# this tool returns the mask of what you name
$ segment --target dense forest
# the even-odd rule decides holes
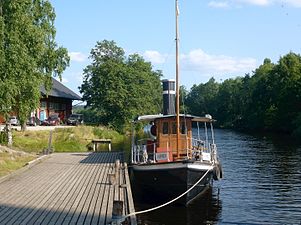
[[[213,77],[205,84],[194,85],[190,91],[184,91],[182,95],[185,100],[186,112],[196,115],[203,115],[207,113],[211,114],[217,121],[218,125],[222,127],[252,130],[265,130],[292,133],[297,136],[301,136],[301,55],[291,52],[286,55],[281,57],[277,63],[272,63],[270,59],[265,59],[263,63],[251,75],[247,74],[244,76],[226,80],[221,83],[216,82]]]
[[[210,113],[217,121],[217,125],[221,127],[248,130],[264,130],[291,133],[297,136],[301,136],[301,55],[291,52],[281,57],[277,63],[272,63],[270,59],[265,59],[263,63],[251,74],[226,80],[221,83],[212,78],[206,83],[196,84],[189,90],[182,86],[179,91],[184,103],[181,107],[181,112],[202,116]],[[84,81],[80,88],[83,98],[87,103],[86,109],[78,110],[84,114],[87,122],[108,125],[119,130],[123,130],[136,115],[159,113],[162,107],[162,88],[160,84],[161,71],[153,71],[151,63],[147,62],[140,56],[136,54],[126,57],[122,48],[118,47],[114,41],[107,41],[98,42],[91,52],[92,64],[87,66],[84,72]]]

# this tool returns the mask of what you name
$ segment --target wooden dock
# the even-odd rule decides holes
[[[109,224],[112,222],[113,200],[123,201],[123,215],[134,212],[134,208],[127,168],[126,163],[121,163],[119,171],[115,171],[115,161],[122,158],[122,154],[117,152],[101,152],[99,153],[62,153],[52,154],[50,158],[11,178],[1,183],[0,184],[0,224],[16,224],[20,225],[35,224],[47,224],[51,225],[70,224]],[[129,217],[126,224],[137,225],[136,217]],[[110,182],[109,175],[118,174],[116,183]]]

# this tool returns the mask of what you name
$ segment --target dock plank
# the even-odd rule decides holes
[[[39,218],[41,218],[41,214],[43,213],[43,209],[48,208],[49,210],[49,203],[53,201],[55,201],[55,196],[57,196],[58,192],[62,190],[65,183],[61,182],[63,178],[64,179],[69,178],[70,174],[72,172],[71,170],[67,172],[69,173],[64,174],[67,176],[60,176],[60,179],[54,184],[53,184],[49,190],[46,190],[47,195],[44,195],[44,198],[39,201],[37,201],[34,208],[29,211],[31,213],[27,213],[22,216],[17,222],[17,223],[21,225],[32,224],[37,220],[39,221]],[[39,211],[35,210],[36,208],[40,209]]]
[[[48,192],[43,190],[49,190],[51,186],[56,184],[56,183],[62,178],[58,176],[50,182],[49,178],[47,178],[48,173],[46,173],[46,176],[40,177],[39,182],[34,183],[37,185],[26,185],[27,189],[26,187],[17,198],[12,198],[12,202],[9,202],[12,207],[9,207],[6,213],[1,215],[0,218],[0,222],[3,224],[10,224],[14,223],[17,218],[17,221],[22,214],[27,214],[28,210],[32,209],[34,204],[35,204],[40,200],[44,198],[46,193]],[[22,207],[18,207],[20,202]],[[21,186],[24,186],[23,182]],[[7,203],[5,200],[3,203]],[[2,214],[5,210],[1,212]],[[12,192],[10,193],[14,193],[16,192]],[[15,195],[11,195],[12,197]]]
[[[109,184],[108,174],[115,172],[115,161],[117,159],[122,160],[122,154],[118,152],[112,152],[88,153],[60,153],[52,154],[51,157],[27,170],[24,171],[11,178],[0,183],[0,224],[51,224],[55,225],[60,224],[106,224],[112,220],[112,214],[113,200],[116,199],[124,201],[124,214],[133,212],[133,208],[129,212],[128,202],[134,201],[132,198],[121,184],[129,182],[125,176],[125,169],[121,169],[116,172],[120,175],[116,185]],[[135,219],[130,223],[133,225],[137,224]]]
[[[68,208],[69,207],[65,205],[71,204],[68,202],[72,201],[72,195],[76,197],[76,195],[80,189],[79,186],[80,188],[81,183],[86,181],[85,180],[89,177],[87,176],[90,171],[91,173],[90,168],[82,168],[83,165],[80,164],[78,167],[74,168],[77,172],[77,173],[70,174],[69,182],[65,182],[65,184],[64,188],[60,189],[56,196],[57,198],[52,199],[52,205],[47,207],[47,209],[51,209],[49,213],[49,211],[44,212],[45,216],[41,216],[41,217],[38,221],[42,219],[42,218],[46,221],[50,221],[50,224],[55,224],[58,219],[58,218],[63,217],[62,219],[64,219],[66,214],[62,214],[55,213],[60,211],[65,213]]]
[[[52,198],[47,201],[44,206],[43,205],[44,210],[40,217],[36,220],[36,224],[40,222],[41,221],[45,221],[45,216],[47,219],[46,221],[50,220],[51,216],[50,217],[51,213],[58,212],[60,211],[56,211],[56,207],[60,206],[60,203],[65,200],[66,195],[63,194],[66,193],[72,193],[72,189],[75,185],[76,179],[73,178],[80,177],[80,175],[79,171],[80,165],[77,165],[79,166],[73,168],[74,172],[71,172],[68,176],[61,188],[57,188],[57,191],[53,194]],[[60,199],[57,198],[60,197]]]
[[[104,220],[102,218],[101,213],[100,213],[103,206],[103,202],[106,188],[107,185],[109,185],[107,175],[109,173],[110,169],[111,166],[107,165],[105,165],[104,170],[104,175],[101,180],[100,183],[100,187],[97,197],[94,212],[91,224],[104,224]],[[111,160],[110,158],[109,160]]]

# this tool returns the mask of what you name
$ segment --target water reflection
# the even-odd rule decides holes
[[[210,189],[202,198],[200,198],[188,207],[177,205],[173,205],[165,207],[155,211],[143,214],[137,216],[138,224],[149,225],[171,225],[180,224],[193,225],[198,224],[202,225],[214,224],[219,220],[220,214],[222,208],[222,204],[217,195],[217,190]],[[142,210],[154,207],[154,205],[147,204],[140,202],[140,199],[135,199],[135,206],[136,210]]]
[[[242,133],[229,130],[216,130],[216,140],[219,156],[222,162],[224,178],[220,181],[214,182],[212,193],[195,204],[187,208],[179,206],[170,206],[153,212],[138,216],[139,224],[158,225],[167,225],[171,224],[175,225],[226,224],[266,224],[270,225],[275,224],[301,224],[301,150],[300,143],[294,141],[291,137],[283,135],[249,134]],[[150,206],[143,204],[136,199],[135,204],[136,210],[148,209]],[[217,195],[218,190],[220,190],[219,198]]]
[[[260,134],[255,135],[245,134],[228,130],[217,130],[217,141],[220,147],[219,153],[222,160],[225,177],[218,185],[221,189],[221,198],[223,202],[223,210],[218,224],[222,224],[229,222],[236,224],[299,224],[301,220],[301,170],[301,148],[292,138],[283,135],[277,136]]]

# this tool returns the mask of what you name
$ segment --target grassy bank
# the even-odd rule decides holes
[[[52,133],[52,147],[55,152],[84,152],[93,150],[91,142],[94,138],[112,139],[112,151],[125,151],[125,158],[128,159],[130,146],[130,138],[113,130],[103,127],[81,126],[76,127],[64,128],[56,128]],[[23,132],[19,131],[13,131],[13,150],[3,146],[0,149],[0,177],[8,174],[24,166],[28,162],[35,158],[48,147],[50,131],[27,131]],[[108,145],[100,145],[98,150],[108,150]]]
[[[112,141],[112,149],[118,151],[124,151],[129,149],[129,142],[127,137],[113,130],[103,127],[81,126],[76,127],[64,128],[57,128],[53,131],[52,136],[52,146],[55,152],[83,152],[92,150],[92,145],[91,143],[92,139],[98,138],[111,139]],[[50,131],[28,131],[22,132],[18,131],[14,131],[13,136],[13,147],[22,150],[26,152],[37,153],[41,152],[48,147]],[[101,145],[99,150],[107,150],[109,146]]]
[[[23,167],[26,163],[36,158],[36,156],[15,151],[13,152],[4,152],[0,150],[0,177],[4,176],[18,169]]]

